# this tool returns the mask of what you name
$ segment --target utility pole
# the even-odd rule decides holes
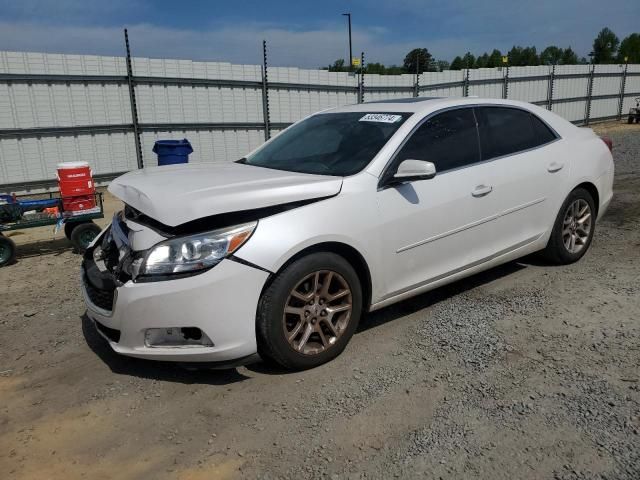
[[[352,70],[352,61],[353,57],[352,50],[352,38],[351,17],[351,13],[343,13],[342,15],[347,17],[348,21],[348,30],[349,52],[349,60],[348,58],[349,72],[353,71]]]

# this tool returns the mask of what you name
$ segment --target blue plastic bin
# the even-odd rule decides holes
[[[181,140],[160,140],[156,141],[153,148],[153,152],[157,154],[158,158],[158,165],[161,166],[167,165],[188,163],[189,154],[193,152],[193,149],[190,143],[186,138]]]

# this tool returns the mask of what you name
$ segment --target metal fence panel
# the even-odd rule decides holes
[[[147,164],[154,164],[153,143],[158,138],[188,138],[194,146],[192,162],[228,162],[240,157],[264,142],[266,119],[272,135],[278,134],[285,126],[319,110],[357,102],[360,80],[365,101],[418,96],[478,96],[517,99],[548,107],[550,89],[552,85],[551,110],[575,123],[618,116],[622,97],[622,116],[634,103],[633,97],[640,95],[640,65],[597,65],[593,74],[591,65],[555,66],[552,84],[549,66],[464,70],[390,76],[373,74],[361,76],[344,73],[269,66],[266,87],[263,83],[262,65],[236,65],[224,62],[199,62],[187,60],[132,58],[132,79],[143,157]],[[87,160],[97,175],[113,174],[137,167],[135,140],[126,59],[122,57],[11,52],[0,51],[0,190],[19,190],[26,185],[50,181],[55,176],[55,166],[59,161]],[[624,95],[620,92],[626,67]],[[265,90],[268,94],[268,103],[263,102]]]

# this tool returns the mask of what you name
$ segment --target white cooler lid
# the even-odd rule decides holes
[[[59,163],[57,165],[57,169],[72,169],[85,167],[89,167],[89,163],[85,161],[75,161],[71,162],[67,162]]]

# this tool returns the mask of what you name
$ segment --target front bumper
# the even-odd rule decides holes
[[[97,323],[98,331],[116,352],[124,355],[155,360],[182,362],[227,362],[255,355],[257,351],[255,328],[255,318],[259,297],[269,273],[231,260],[226,259],[205,273],[181,279],[142,283],[127,282],[116,288],[111,309],[103,308],[92,302],[83,268],[82,288],[89,318]],[[198,327],[213,341],[213,346],[150,347],[145,345],[145,330],[149,328],[171,328],[176,327]]]

